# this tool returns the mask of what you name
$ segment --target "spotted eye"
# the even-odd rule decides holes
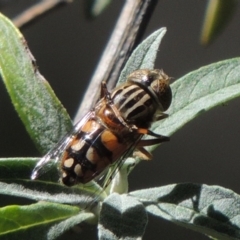
[[[169,80],[167,79],[159,79],[152,82],[151,87],[152,88],[154,93],[155,93],[159,103],[161,104],[162,108],[161,110],[164,111],[166,111],[169,107],[171,103],[172,99],[172,93],[171,89],[169,85]]]

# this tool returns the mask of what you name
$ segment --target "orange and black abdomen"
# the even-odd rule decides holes
[[[86,183],[93,179],[98,175],[112,163],[119,159],[129,147],[130,143],[122,141],[118,136],[107,129],[94,118],[87,121],[84,125],[81,130],[71,142],[72,143],[68,146],[63,155],[61,164],[62,174],[62,182],[66,185],[70,186],[79,183]]]

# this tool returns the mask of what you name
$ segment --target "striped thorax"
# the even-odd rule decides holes
[[[169,77],[161,70],[155,70],[141,69],[143,70],[138,70],[129,75],[126,83],[114,89],[111,96],[114,104],[119,111],[122,117],[129,123],[134,124],[138,127],[149,127],[158,113],[162,114],[161,113],[168,109],[171,102],[171,90],[169,86]]]

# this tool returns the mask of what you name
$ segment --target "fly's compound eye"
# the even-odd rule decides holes
[[[158,71],[158,74],[153,74],[154,78],[152,78],[152,83],[151,81],[150,87],[154,93],[158,101],[158,103],[163,107],[159,110],[165,111],[168,109],[171,103],[172,99],[172,92],[170,87],[169,84],[171,78],[167,75],[161,70],[152,70],[156,72]]]

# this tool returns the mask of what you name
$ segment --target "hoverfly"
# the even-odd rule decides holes
[[[149,159],[150,155],[143,147],[160,143],[169,140],[169,138],[155,133],[149,130],[149,128],[152,122],[166,118],[167,114],[163,113],[170,107],[172,97],[171,90],[169,83],[170,78],[161,70],[140,69],[133,72],[128,76],[127,81],[109,92],[105,82],[102,81],[100,99],[92,110],[87,113],[84,118],[76,124],[71,133],[64,138],[40,160],[34,169],[31,178],[36,179],[44,170],[44,166],[54,159],[59,163],[62,183],[68,186],[72,186],[79,183],[87,183],[99,175],[111,165],[117,163],[119,167],[126,157],[136,150]],[[142,139],[146,134],[155,137],[151,139]]]

